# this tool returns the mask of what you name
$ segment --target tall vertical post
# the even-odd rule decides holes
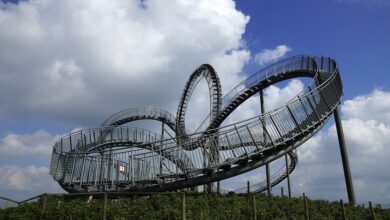
[[[308,205],[307,198],[304,192],[303,194],[304,205],[305,215],[305,220],[309,220],[309,210]]]
[[[270,170],[269,163],[267,163],[266,166],[266,172],[267,188],[267,192],[268,196],[271,196],[272,191],[271,186]],[[264,104],[264,99],[263,90],[260,90],[260,102],[261,110],[261,114],[263,114],[265,113]],[[265,139],[265,135],[264,131],[265,129],[265,125],[263,125],[264,141]]]
[[[159,166],[160,171],[159,172],[160,176],[162,175],[163,165],[163,158],[161,154],[160,156],[160,168]],[[164,122],[162,122],[161,131],[161,140],[165,139],[164,138]],[[163,144],[161,141],[161,146],[163,146]]]
[[[39,199],[42,199],[42,205],[41,209],[40,218],[41,220],[44,219],[45,219],[46,210],[47,196],[46,194],[44,195]]]
[[[284,195],[283,187],[281,187],[281,197],[285,196]]]
[[[103,220],[106,220],[107,218],[107,194],[105,191],[103,196],[104,196],[103,200],[104,198],[103,203]]]
[[[286,153],[285,157],[286,169],[287,173],[287,177],[288,193],[288,197],[291,198],[291,190],[290,181],[289,170],[288,157],[287,159],[288,155]]]
[[[253,209],[253,220],[257,220],[257,216],[256,205],[256,200],[255,195],[256,194],[252,195],[252,201],[253,205],[252,203]]]
[[[369,205],[371,217],[372,220],[375,220],[376,219],[374,211],[372,205],[371,201],[369,201]]]
[[[271,182],[270,172],[269,163],[267,163],[266,166],[266,171],[267,187],[267,192],[268,196],[271,196],[272,195]]]
[[[186,203],[185,200],[185,192],[183,192],[182,197],[182,220],[185,220],[186,218],[186,209],[185,206],[186,208],[185,203]]]
[[[247,194],[250,194],[250,181],[247,181]]]
[[[340,117],[337,106],[334,111],[334,115],[336,127],[338,138],[340,150],[343,166],[345,179],[347,190],[348,195],[349,203],[354,204],[356,203],[354,191],[351,174],[350,169],[348,156],[343,132],[342,125]]]
[[[207,185],[207,193],[210,194],[212,193],[212,185],[213,187],[212,183],[207,183],[206,187]]]
[[[345,209],[344,204],[342,199],[340,199],[340,204],[342,212],[343,218],[343,220],[347,220]]]

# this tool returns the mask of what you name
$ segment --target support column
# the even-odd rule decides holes
[[[162,175],[163,167],[163,157],[164,156],[160,155],[160,170],[159,172],[160,176]],[[161,131],[161,140],[165,139],[164,138],[164,122],[162,122]],[[163,146],[163,143],[161,143],[161,146]]]
[[[282,186],[281,189],[281,197],[284,197],[284,191]]]
[[[271,196],[272,195],[271,182],[270,172],[269,163],[267,163],[266,166],[266,170],[267,186],[267,192],[268,196]]]
[[[185,220],[186,218],[186,207],[185,196],[185,192],[183,192],[182,197],[182,220]]]
[[[285,155],[285,161],[286,165],[287,177],[288,193],[288,197],[291,198],[291,192],[290,181],[289,170],[288,157],[287,159],[288,155],[286,153]]]
[[[343,166],[345,179],[347,190],[348,195],[349,203],[354,204],[356,203],[353,185],[350,169],[348,156],[344,137],[340,116],[338,111],[338,107],[336,107],[334,111],[334,116],[336,127],[338,138],[340,150]]]
[[[104,192],[103,197],[103,220],[106,220],[107,218],[107,192]]]
[[[267,188],[267,192],[268,196],[271,196],[272,192],[271,184],[270,171],[269,163],[267,163],[266,166],[266,172]],[[263,90],[262,90],[259,92],[260,96],[260,100],[261,114],[263,114],[265,113],[264,104],[264,99]],[[265,134],[264,132],[265,128],[264,128],[263,127],[264,139],[265,141]],[[264,126],[265,127],[265,124]]]
[[[309,220],[310,219],[309,212],[307,197],[306,196],[304,192],[303,194],[304,207],[305,213],[305,220]]]

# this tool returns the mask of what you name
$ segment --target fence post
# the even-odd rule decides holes
[[[346,220],[347,219],[345,209],[344,204],[342,199],[340,199],[340,203],[343,217],[343,220]]]
[[[304,204],[305,214],[305,220],[309,220],[309,212],[307,198],[304,192],[303,195]]]
[[[40,218],[41,220],[44,219],[46,211],[47,195],[45,194],[41,197],[43,197],[42,200],[42,205],[41,209]]]
[[[250,181],[247,181],[247,193],[250,194]]]
[[[108,193],[104,192],[103,207],[103,220],[106,220],[107,218],[107,214],[106,216],[107,212],[107,194]]]
[[[182,215],[182,220],[185,220],[186,219],[185,208],[185,192],[183,192],[182,195],[182,211],[181,209]]]
[[[283,197],[284,196],[283,187],[281,187],[281,197]]]
[[[369,201],[369,206],[372,219],[373,220],[377,219],[375,218],[375,214],[373,209],[371,201]]]
[[[252,195],[253,207],[253,220],[257,220],[257,216],[256,213],[257,215],[256,206],[256,200],[255,195],[256,194]]]

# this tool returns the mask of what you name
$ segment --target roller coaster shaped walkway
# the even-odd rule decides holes
[[[273,174],[271,180],[272,187],[284,180],[296,167],[298,160],[295,149],[314,135],[326,122],[340,102],[343,91],[337,62],[332,57],[294,56],[275,63],[250,76],[235,87],[223,97],[219,77],[211,65],[203,64],[192,73],[186,84],[175,116],[161,109],[149,107],[128,109],[113,115],[104,121],[101,127],[77,131],[61,138],[54,144],[49,174],[68,192],[127,191],[170,191],[207,184],[226,179],[255,169],[288,154],[288,165]],[[312,78],[302,91],[281,107],[249,119],[225,126],[221,126],[222,122],[241,104],[264,89],[276,83],[298,77],[308,77]],[[210,114],[196,131],[191,134],[185,127],[185,115],[192,93],[198,82],[203,79],[207,81],[210,97]],[[175,132],[175,137],[166,138],[161,134],[139,128],[124,126],[124,124],[138,120],[158,120]],[[265,181],[252,186],[253,191],[261,192],[267,189]]]

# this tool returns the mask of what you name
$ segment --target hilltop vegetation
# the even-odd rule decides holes
[[[0,219],[38,219],[42,213],[43,204],[46,203],[44,219],[102,219],[103,215],[103,207],[104,201],[102,197],[93,199],[92,197],[88,196],[76,198],[72,198],[57,196],[48,196],[45,203],[43,198],[31,203],[25,203],[13,208],[0,209]],[[107,219],[181,219],[182,201],[182,194],[162,194],[164,195],[141,196],[134,196],[123,198],[108,198],[107,203]],[[186,193],[185,203],[186,219],[253,219],[253,197],[243,194],[238,195],[234,194],[223,195],[195,193]],[[304,219],[305,211],[303,198],[296,198],[290,199],[286,197],[268,197],[258,193],[255,197],[257,219]],[[310,219],[343,219],[340,203],[320,200],[309,200],[308,203]],[[348,219],[371,219],[370,209],[359,206],[345,206]],[[390,219],[390,210],[374,209],[376,219]]]

